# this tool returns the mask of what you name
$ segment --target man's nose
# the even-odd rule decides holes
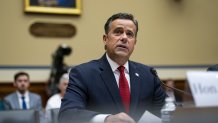
[[[128,38],[126,33],[124,32],[122,36],[124,38]]]
[[[125,43],[127,42],[127,38],[128,38],[126,33],[124,32],[121,37],[121,41]]]
[[[25,81],[21,81],[21,84],[25,84]]]

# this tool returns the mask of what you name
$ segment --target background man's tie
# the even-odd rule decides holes
[[[24,96],[20,97],[22,98],[22,109],[26,110],[27,109],[26,100],[25,102],[25,97]]]
[[[125,76],[124,69],[126,68],[123,66],[119,66],[121,67],[118,67],[119,72],[120,70],[119,85],[119,89],[121,98],[125,109],[126,113],[129,113],[130,99],[130,92],[128,82]]]

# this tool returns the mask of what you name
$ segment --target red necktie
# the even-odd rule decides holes
[[[119,85],[119,89],[121,98],[124,105],[124,107],[126,111],[126,113],[129,113],[130,97],[130,92],[128,82],[125,76],[124,69],[126,68],[123,66],[119,66],[121,67],[118,67],[119,72],[120,70]]]

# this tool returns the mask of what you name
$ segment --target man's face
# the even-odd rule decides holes
[[[136,27],[134,23],[130,20],[122,19],[115,19],[109,26],[109,30],[107,35],[106,33],[103,37],[104,44],[106,45],[106,51],[110,58],[114,59],[119,58],[129,59],[130,56],[134,49],[134,47],[136,43]]]
[[[61,93],[65,93],[66,89],[68,85],[69,80],[67,79],[63,79],[59,84],[59,88],[61,92]]]
[[[28,90],[29,86],[29,79],[26,75],[22,75],[20,76],[15,80],[14,85],[20,93],[23,93]]]

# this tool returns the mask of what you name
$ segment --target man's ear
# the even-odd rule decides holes
[[[106,46],[107,38],[108,38],[106,34],[104,34],[103,37],[103,41]]]
[[[105,33],[103,36],[103,40],[105,43],[107,39],[107,35]]]
[[[106,46],[107,36],[108,35],[104,34],[103,37],[104,48],[106,51]]]

